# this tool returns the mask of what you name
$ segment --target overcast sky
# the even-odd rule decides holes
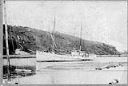
[[[69,34],[75,36],[80,36],[80,29],[82,25],[82,38],[85,39],[95,41],[103,42],[109,44],[114,45],[119,51],[126,50],[127,46],[127,5],[126,1],[78,1],[28,1],[30,2],[24,1],[8,1],[7,4],[7,10],[8,24],[15,25],[26,26],[34,28],[43,30],[52,31],[53,29],[54,16],[55,16],[56,22],[55,31],[60,31],[58,32]]]

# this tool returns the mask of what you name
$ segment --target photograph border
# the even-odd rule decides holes
[[[111,86],[109,84],[54,84],[54,85],[51,85],[51,84],[20,84],[20,85],[17,85],[17,84],[9,84],[7,85],[7,84],[3,84],[3,2],[4,2],[4,0],[0,0],[0,34],[2,35],[0,36],[0,42],[2,42],[0,43],[0,86]],[[127,0],[6,0],[6,1],[126,1],[127,2],[127,6],[128,6],[128,1]],[[127,15],[127,44],[128,44],[128,15]],[[128,85],[128,80],[127,80],[127,84],[118,84],[113,86],[127,86]],[[127,67],[127,79],[128,79],[128,67]],[[127,64],[128,64],[128,57],[127,57]],[[127,45],[127,51],[128,51],[128,45]],[[127,9],[127,14],[128,14],[128,9]]]

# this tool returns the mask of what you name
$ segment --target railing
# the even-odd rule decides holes
[[[98,57],[128,57],[128,55],[95,55]]]
[[[18,59],[23,58],[36,58],[36,57],[35,53],[34,55],[9,55],[10,59],[15,58],[20,58]],[[3,55],[3,59],[6,59],[8,56],[7,55]]]

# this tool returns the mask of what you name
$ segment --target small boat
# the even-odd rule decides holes
[[[16,55],[30,55],[30,53],[28,53],[24,51],[23,51],[20,49],[16,49],[15,52]]]
[[[26,69],[15,69],[16,72],[19,73],[23,72],[26,73],[32,73],[32,70]]]

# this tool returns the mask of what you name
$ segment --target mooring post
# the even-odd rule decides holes
[[[3,82],[3,0],[0,0],[0,86],[2,86]]]

